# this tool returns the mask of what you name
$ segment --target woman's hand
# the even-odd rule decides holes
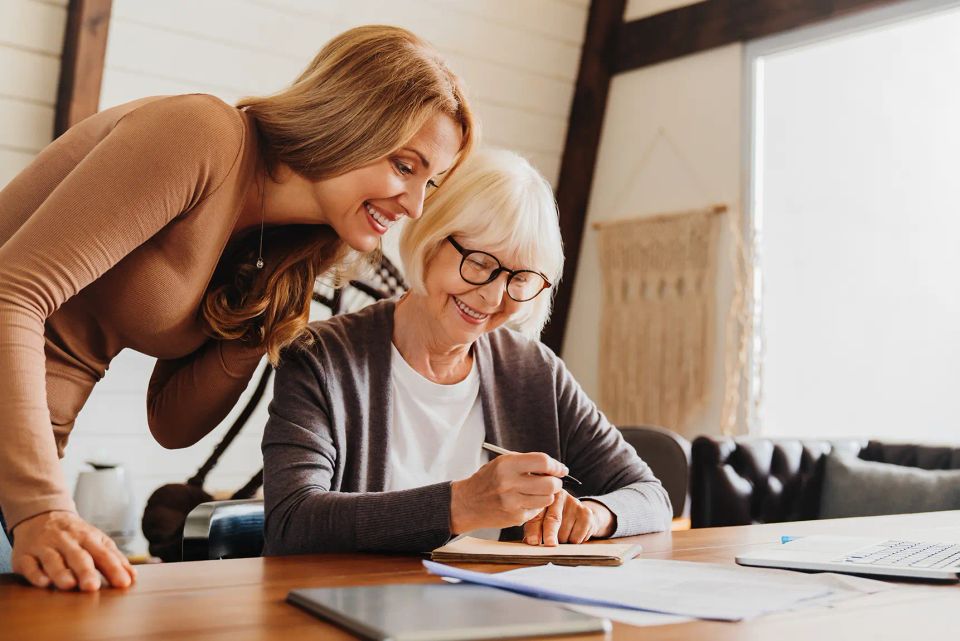
[[[592,537],[610,537],[616,529],[615,518],[608,508],[599,502],[587,500],[582,502],[562,489],[552,504],[524,524],[524,542],[531,545],[555,546],[559,543],[582,543]]]
[[[14,528],[14,544],[12,552],[12,569],[37,587],[45,588],[52,585],[61,590],[79,589],[83,591],[97,591],[101,586],[100,572],[115,587],[126,588],[135,581],[136,571],[108,536],[73,513],[65,511],[52,511],[35,516],[20,523]]]
[[[566,466],[543,453],[517,453],[501,455],[484,465],[475,473],[466,479],[452,483],[451,512],[451,531],[457,535],[480,528],[507,527],[521,524],[531,519],[553,502],[554,495],[561,490],[561,477],[568,473]]]

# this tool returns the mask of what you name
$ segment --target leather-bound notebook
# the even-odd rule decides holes
[[[551,547],[530,545],[520,542],[508,542],[494,541],[464,536],[434,550],[431,554],[431,559],[440,562],[470,562],[541,565],[551,563],[557,565],[575,566],[582,565],[609,566],[618,566],[637,555],[641,550],[640,544],[619,543],[561,544]]]

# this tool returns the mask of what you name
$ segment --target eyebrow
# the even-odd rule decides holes
[[[417,155],[425,168],[429,170],[430,163],[423,153],[416,149],[411,147],[403,147],[404,150],[412,152]]]

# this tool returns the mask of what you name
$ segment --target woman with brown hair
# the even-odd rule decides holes
[[[382,236],[401,217],[419,218],[427,190],[472,149],[476,128],[459,81],[431,47],[406,30],[372,25],[351,30],[328,43],[291,87],[273,96],[243,100],[236,108],[207,95],[147,98],[107,110],[83,121],[54,142],[0,192],[0,490],[0,522],[13,533],[12,568],[38,587],[99,589],[98,569],[113,586],[130,586],[136,573],[110,539],[78,516],[58,464],[76,416],[114,356],[127,347],[158,358],[147,393],[149,427],[157,441],[169,449],[190,446],[216,426],[234,406],[264,353],[275,364],[283,347],[306,340],[310,299],[315,279],[346,264],[349,253],[377,251]]]

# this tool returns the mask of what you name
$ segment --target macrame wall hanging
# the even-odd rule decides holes
[[[599,224],[599,250],[603,282],[603,302],[601,326],[600,381],[601,406],[615,425],[654,424],[681,431],[690,415],[706,398],[712,370],[714,348],[717,248],[720,216],[727,208],[721,205],[701,210]]]
[[[603,286],[599,364],[600,406],[616,425],[653,424],[684,432],[692,415],[710,394],[715,356],[723,359],[722,405],[717,427],[701,426],[730,436],[745,431],[745,396],[742,392],[751,332],[750,297],[751,267],[737,209],[728,213],[727,205],[713,205],[695,210],[627,220],[598,222],[592,226],[599,231],[599,249]],[[619,209],[661,143],[671,152],[687,176],[694,191],[707,202],[714,200],[702,179],[664,127],[659,127],[629,173],[630,178],[613,202]],[[732,245],[724,255],[730,259],[733,290],[729,308],[724,312],[724,343],[720,351],[715,344],[718,250],[721,224],[727,227]]]

